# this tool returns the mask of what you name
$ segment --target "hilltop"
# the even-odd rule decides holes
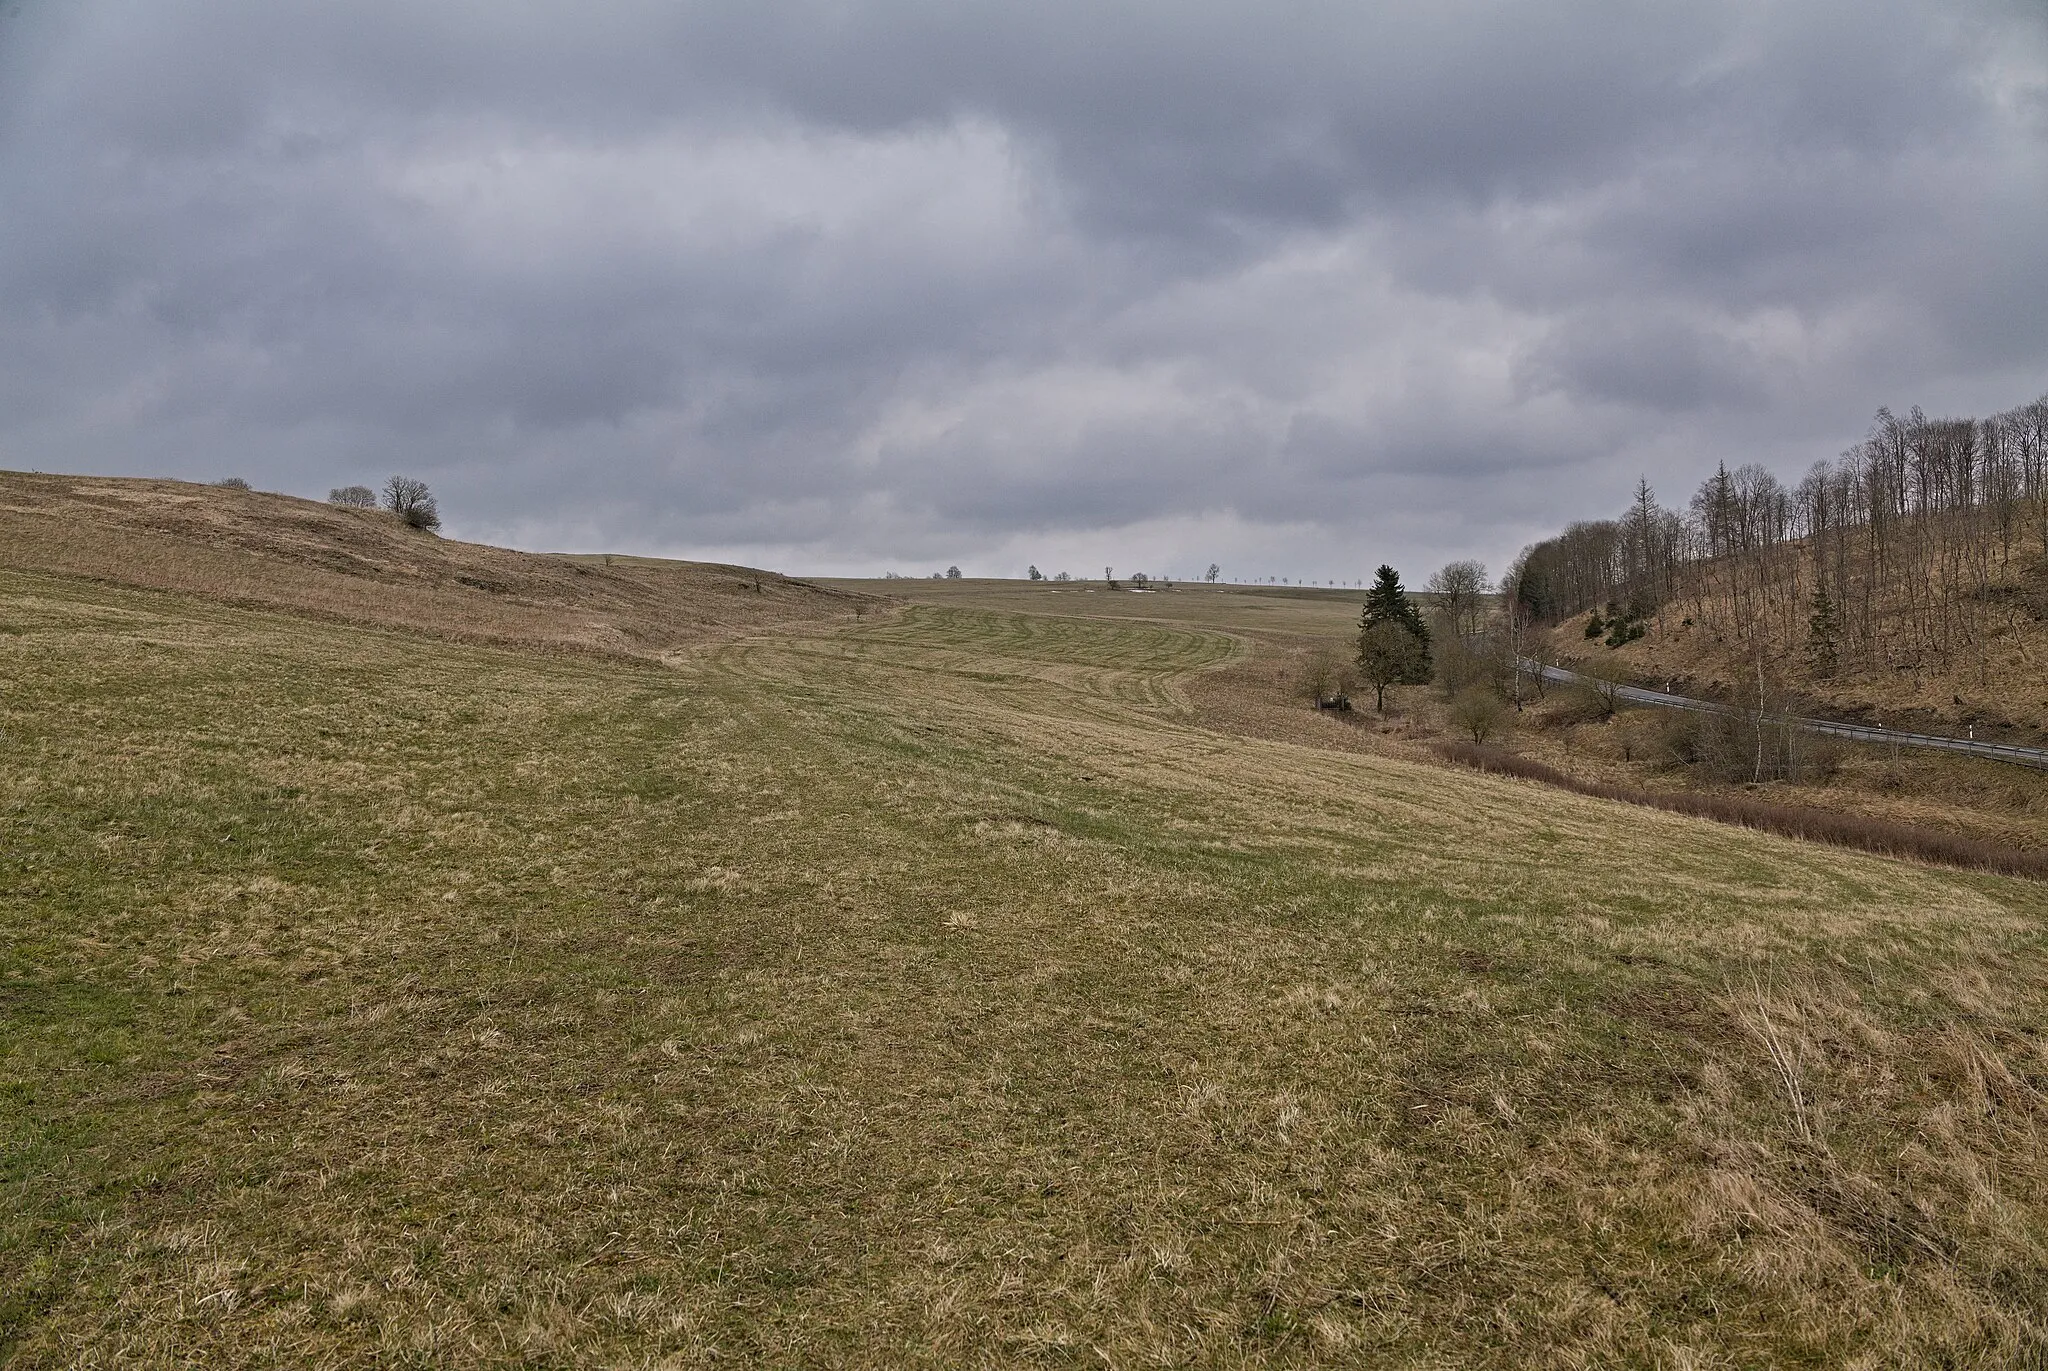
[[[50,475],[0,471],[0,568],[57,573],[470,641],[565,648],[647,658],[755,631],[863,613],[874,599],[751,568],[635,557],[540,554],[434,537],[381,510],[350,508],[284,495],[168,480]]]

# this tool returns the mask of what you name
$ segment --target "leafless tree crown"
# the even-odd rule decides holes
[[[394,475],[386,483],[383,492],[383,502],[385,507],[395,513],[410,526],[425,530],[437,530],[440,526],[437,504],[426,483],[415,478]]]

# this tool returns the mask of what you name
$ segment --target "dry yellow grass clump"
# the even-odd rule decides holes
[[[289,496],[164,480],[59,476],[0,471],[0,568],[57,572],[470,640],[572,648],[629,655],[652,655],[781,624],[853,615],[871,601],[749,568],[637,558],[540,555],[444,539],[409,528],[385,511],[339,507]]]
[[[1149,620],[958,599],[719,645],[662,664],[440,641],[54,576],[0,574],[0,1347],[21,1367],[148,1365],[2021,1366],[2048,1355],[2048,889],[1919,867],[1401,760],[1223,735],[1195,724],[1189,681],[1243,656],[1225,601],[1145,601]]]

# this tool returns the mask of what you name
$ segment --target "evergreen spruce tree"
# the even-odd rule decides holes
[[[1824,586],[1817,586],[1811,601],[1808,640],[1806,647],[1807,662],[1812,675],[1818,679],[1828,679],[1835,675],[1839,662],[1839,625],[1834,605]]]
[[[1403,628],[1415,638],[1417,648],[1411,669],[1395,683],[1426,684],[1432,679],[1429,632],[1418,609],[1407,597],[1397,572],[1390,566],[1383,564],[1378,568],[1374,582],[1367,592],[1360,624],[1361,642],[1376,625],[1389,622]]]

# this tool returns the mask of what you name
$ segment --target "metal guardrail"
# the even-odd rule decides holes
[[[1860,742],[1957,752],[2048,771],[2048,749],[1998,742],[1915,733],[1875,726],[1861,725],[1790,715],[1766,715],[1768,722]],[[1633,686],[1613,686],[1616,698],[1643,705],[1722,715],[1748,713],[1730,706]],[[1519,657],[1516,664],[1519,670],[1541,675],[1544,679],[1567,684],[1607,685],[1581,673]]]

